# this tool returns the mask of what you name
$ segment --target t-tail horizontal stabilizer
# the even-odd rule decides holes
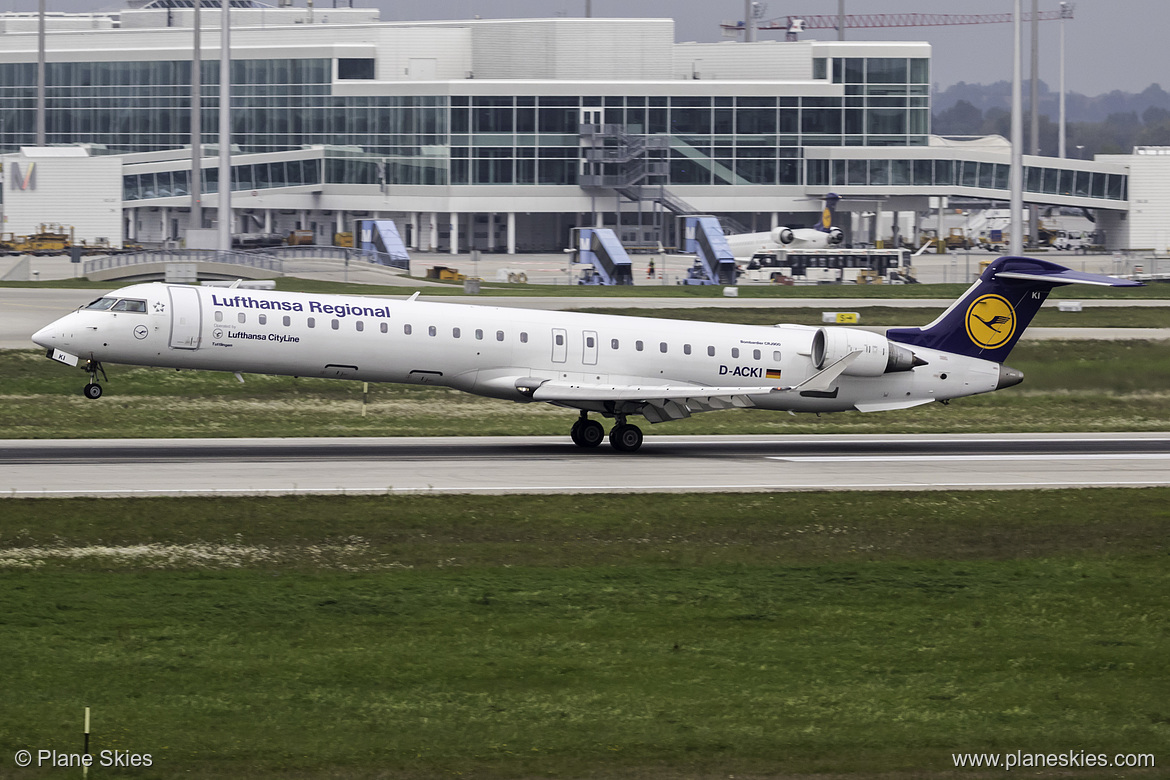
[[[891,341],[999,362],[1004,361],[1053,288],[1070,284],[1122,287],[1143,286],[1140,282],[1076,271],[1052,262],[1031,258],[1009,256],[999,258],[988,266],[968,291],[931,324],[921,328],[891,328],[885,333]]]

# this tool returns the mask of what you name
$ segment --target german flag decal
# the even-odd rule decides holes
[[[781,371],[778,369],[767,369],[766,371],[765,378],[770,379],[781,379]]]

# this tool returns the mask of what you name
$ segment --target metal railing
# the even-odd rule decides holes
[[[176,249],[149,250],[95,258],[84,262],[84,274],[109,269],[151,263],[180,263],[213,262],[257,268],[283,274],[285,260],[316,258],[368,263],[403,270],[410,274],[410,261],[408,256],[399,256],[371,250],[361,250],[343,247],[309,245],[309,246],[276,247],[239,251]]]
[[[177,263],[212,262],[238,265],[270,271],[283,274],[283,262],[268,250],[256,250],[248,252],[211,250],[165,249],[142,251],[96,258],[84,262],[83,268],[86,275],[96,271],[148,263]]]
[[[276,247],[264,250],[284,260],[301,259],[335,259],[351,262],[364,262],[403,270],[410,274],[410,260],[408,255],[394,255],[373,250],[364,250],[345,247],[309,245],[298,246]]]

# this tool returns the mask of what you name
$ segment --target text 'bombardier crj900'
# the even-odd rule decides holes
[[[633,453],[642,445],[643,432],[628,419],[640,415],[653,424],[712,410],[747,408],[815,413],[894,410],[993,391],[1022,382],[1022,374],[1002,363],[1053,287],[1076,283],[1110,286],[1140,286],[1137,282],[1079,272],[1042,260],[1005,256],[992,263],[976,282],[934,322],[921,328],[890,328],[884,335],[849,327],[757,326],[494,307],[396,299],[245,290],[148,283],[118,289],[43,328],[32,337],[55,360],[76,366],[83,360],[91,380],[83,392],[92,399],[103,394],[96,377],[106,363],[433,385],[524,403],[543,402],[580,411],[570,435],[579,447],[596,447],[605,437],[604,427],[590,413],[616,420],[608,437],[614,450]]]

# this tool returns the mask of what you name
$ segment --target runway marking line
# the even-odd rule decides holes
[[[1170,478],[1163,480],[1076,481],[947,483],[916,482],[856,484],[846,487],[801,483],[789,484],[697,485],[693,484],[632,486],[584,485],[553,487],[513,486],[451,487],[344,487],[322,488],[216,488],[175,490],[161,489],[39,490],[18,490],[3,492],[0,496],[25,497],[115,495],[129,496],[146,495],[178,496],[230,494],[265,495],[320,494],[458,494],[483,492],[538,493],[684,491],[734,492],[748,490],[775,490],[779,491],[927,489],[969,489],[973,490],[1007,488],[1034,489],[1050,487],[1135,487],[1170,486]]]
[[[1010,454],[996,455],[982,454],[960,455],[892,455],[852,456],[848,455],[834,456],[766,456],[765,459],[789,462],[925,462],[948,461],[956,462],[973,461],[1030,461],[1135,460],[1170,460],[1170,453],[1133,453],[1069,454]]]

